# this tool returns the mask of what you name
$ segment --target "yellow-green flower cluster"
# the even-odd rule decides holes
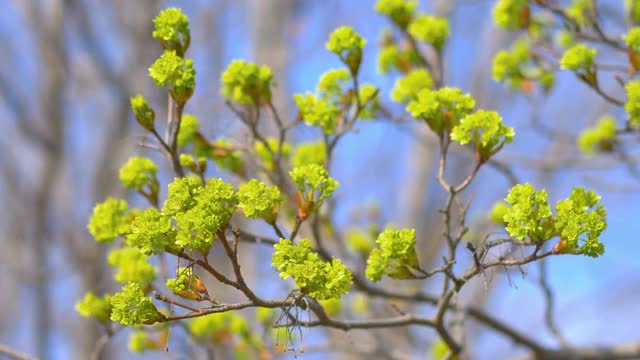
[[[117,248],[111,251],[107,258],[108,264],[116,268],[115,279],[118,282],[123,283],[134,282],[147,285],[152,283],[156,277],[156,269],[148,261],[148,257],[136,248],[125,248],[121,249]]]
[[[547,201],[548,196],[546,190],[535,190],[530,183],[516,185],[512,188],[504,200],[511,205],[503,218],[507,224],[506,229],[510,235],[519,239],[523,240],[527,237],[536,242],[541,242],[551,237],[553,233],[553,229],[551,208]]]
[[[88,226],[89,231],[96,241],[110,243],[119,236],[128,232],[130,222],[127,214],[128,206],[126,201],[109,197],[102,203],[97,204],[94,208]]]
[[[189,18],[178,8],[172,7],[161,11],[153,20],[154,26],[154,30],[152,34],[153,38],[158,39],[164,48],[170,50],[174,50],[181,56],[185,53],[190,43],[190,39]]]
[[[391,93],[392,100],[403,104],[407,104],[411,101],[416,99],[418,93],[424,89],[430,89],[433,85],[433,80],[431,75],[428,70],[421,68],[413,69],[405,76],[396,81]]]
[[[553,83],[553,73],[536,66],[531,62],[531,44],[528,38],[523,37],[517,40],[513,45],[509,51],[499,51],[493,59],[492,75],[493,79],[499,82],[507,82],[510,86],[527,91],[527,80],[538,81],[548,90]]]
[[[625,0],[625,11],[631,21],[635,24],[640,24],[640,0]]]
[[[577,252],[592,257],[598,257],[604,253],[604,245],[598,241],[599,235],[607,228],[606,219],[607,214],[603,205],[599,204],[601,197],[592,191],[586,191],[581,187],[575,187],[568,199],[558,201],[556,205],[556,215],[554,219],[555,228],[562,240],[562,252]],[[585,234],[585,238],[580,237]]]
[[[129,337],[128,348],[131,352],[136,353],[144,353],[145,351],[158,350],[162,350],[166,348],[166,343],[168,335],[166,328],[158,334],[156,338],[151,336],[150,332],[143,330],[137,330],[131,333]]]
[[[281,157],[288,157],[291,151],[291,147],[289,143],[285,142],[282,145],[282,149],[280,149],[280,144],[279,140],[273,137],[269,137],[265,140],[267,140],[268,147],[261,141],[257,141],[254,145],[254,149],[256,153],[261,160],[265,168],[269,170],[274,170],[275,166],[274,159],[272,153],[276,154],[281,151]]]
[[[376,116],[376,112],[379,108],[378,93],[378,88],[371,84],[363,84],[359,89],[358,97],[359,97],[360,104],[364,106],[358,115],[358,119],[374,119]]]
[[[244,105],[261,105],[267,103],[271,100],[271,88],[273,77],[273,71],[267,66],[259,66],[253,63],[248,63],[243,60],[233,60],[223,73],[221,78],[222,86],[221,94],[228,100]]]
[[[590,73],[594,73],[594,59],[598,51],[582,44],[578,44],[565,51],[560,61],[561,68],[567,70],[579,72]]]
[[[235,312],[224,312],[222,313],[216,313],[195,318],[188,323],[188,329],[191,334],[207,343],[213,342],[215,344],[219,344],[227,340],[229,334],[237,335],[246,339],[250,336],[249,326],[246,320],[242,316]]]
[[[127,245],[139,249],[140,252],[146,255],[155,254],[159,251],[171,251],[175,246],[176,231],[172,227],[171,221],[168,217],[164,216],[155,208],[148,208],[141,214],[134,219],[131,225],[130,230],[127,234]]]
[[[577,142],[578,147],[587,155],[592,155],[597,151],[610,151],[616,142],[616,120],[610,116],[603,116],[595,126],[583,130],[578,137]]]
[[[330,36],[326,44],[326,48],[337,55],[349,69],[352,74],[357,74],[362,58],[362,52],[366,42],[353,28],[347,26],[343,26],[336,29]]]
[[[247,218],[262,218],[267,222],[271,224],[275,223],[279,210],[282,199],[282,195],[276,186],[269,187],[262,182],[256,179],[251,179],[250,181],[240,186],[238,192],[239,206],[243,211]]]
[[[380,50],[378,57],[378,70],[384,74],[388,73],[392,70],[398,70],[406,74],[412,67],[418,63],[418,56],[415,50],[410,47],[404,48],[400,48],[394,43],[391,42],[384,45]]]
[[[504,215],[507,213],[509,206],[503,201],[497,201],[493,206],[489,213],[489,220],[493,223],[497,225],[507,225],[504,219]]]
[[[577,24],[581,25],[585,25],[589,24],[592,20],[594,16],[594,9],[592,0],[574,0],[565,10],[568,16],[574,20]]]
[[[177,142],[179,146],[184,146],[194,142],[200,127],[200,124],[197,117],[193,115],[189,114],[183,114],[180,124],[180,130],[178,134]]]
[[[313,298],[319,300],[338,299],[342,295],[348,293],[352,283],[352,273],[343,265],[339,259],[333,259],[329,262],[322,261],[318,255],[312,251],[309,239],[302,239],[298,245],[293,245],[291,240],[281,239],[279,243],[274,245],[275,251],[272,258],[272,265],[277,268],[282,279],[292,277],[299,289]]]
[[[463,118],[458,125],[454,127],[451,133],[451,138],[462,145],[472,143],[477,150],[482,160],[486,160],[502,149],[505,144],[511,142],[515,133],[514,129],[503,124],[502,120],[498,113],[493,111],[478,110],[478,111]]]
[[[173,216],[186,211],[192,208],[196,205],[196,199],[200,194],[202,190],[202,185],[198,178],[192,177],[187,177],[185,178],[176,178],[172,183],[168,185],[168,191],[169,195],[163,206],[162,215],[169,216]]]
[[[149,131],[153,131],[154,127],[155,114],[153,110],[148,104],[145,98],[140,94],[138,94],[130,99],[130,104],[136,120],[143,128]]]
[[[289,173],[294,183],[297,184],[300,191],[304,199],[318,203],[332,195],[334,190],[338,187],[339,183],[330,177],[324,167],[317,164],[310,164],[295,168]]]
[[[413,117],[425,120],[431,129],[438,134],[442,134],[448,131],[458,124],[461,118],[471,113],[476,103],[470,94],[464,94],[460,89],[454,88],[446,87],[437,90],[424,89],[417,93],[417,98],[409,103],[406,109]]]
[[[411,35],[420,41],[431,44],[435,49],[441,50],[449,34],[449,27],[447,19],[429,15],[421,15],[412,20],[409,26],[408,30]]]
[[[529,7],[528,0],[499,0],[496,4],[493,10],[493,15],[496,25],[507,30],[519,30],[529,25]]]
[[[142,157],[131,157],[123,167],[122,166],[119,172],[119,177],[125,188],[129,189],[133,189],[140,192],[145,186],[149,186],[149,189],[157,191],[158,181],[156,175],[158,168],[150,159]]]
[[[326,145],[324,141],[318,141],[316,142],[308,142],[297,145],[292,156],[291,162],[293,168],[300,167],[304,165],[313,164],[324,165],[326,158]]]
[[[241,175],[245,175],[245,165],[241,150],[235,149],[232,141],[224,138],[218,138],[213,144],[213,148],[210,153],[213,158],[214,163],[221,169],[227,169],[237,174]]]
[[[371,252],[367,260],[366,277],[374,282],[380,281],[385,274],[394,279],[408,279],[416,277],[412,273],[412,269],[418,269],[418,261],[415,249],[415,229],[407,229],[397,230],[390,227],[381,232],[376,241],[379,245],[379,248],[374,248]]]
[[[112,310],[111,301],[111,295],[106,293],[103,297],[99,297],[92,292],[88,292],[83,299],[77,302],[75,306],[75,309],[81,316],[89,318],[89,317],[94,318],[102,324],[106,324],[110,318]]]
[[[625,109],[629,116],[628,123],[636,127],[640,125],[640,81],[636,80],[637,81],[630,81],[625,87],[627,95],[627,101],[625,104]]]
[[[327,99],[323,98],[311,93],[303,94],[294,94],[294,100],[299,109],[300,115],[308,125],[322,128],[324,133],[328,135],[334,133],[337,123],[337,118],[340,114],[339,108],[333,103]]]
[[[417,5],[417,1],[397,0],[379,0],[375,6],[375,10],[379,13],[388,17],[397,25],[404,30],[412,19],[414,11]]]
[[[151,325],[166,318],[157,310],[150,297],[146,297],[140,285],[134,282],[130,282],[122,288],[122,291],[115,294],[111,297],[112,310],[110,319],[123,325],[128,326],[132,326],[144,324]]]
[[[552,215],[551,208],[547,200],[547,194],[545,190],[535,190],[529,183],[516,185],[512,188],[505,200],[511,205],[507,210],[503,218],[507,225],[506,229],[513,237],[523,240],[528,237],[533,242],[540,243],[556,236],[560,237],[560,241],[554,250],[560,253],[571,253],[584,254],[591,257],[596,257],[604,253],[604,246],[599,241],[599,236],[606,227],[606,212],[603,206],[599,204],[600,198],[594,191],[586,191],[580,187],[575,187],[569,197],[556,203],[556,216]]]
[[[576,39],[572,32],[568,30],[563,29],[556,32],[554,39],[556,44],[561,47],[565,49],[566,49],[574,45],[576,41]]]
[[[176,222],[177,232],[175,245],[190,251],[197,250],[203,254],[207,254],[214,241],[217,232],[225,229],[236,209],[238,202],[238,198],[232,186],[219,179],[209,179],[204,188],[197,178],[189,177],[175,180],[169,187],[168,197],[162,211],[164,216],[171,216]]]
[[[152,65],[149,69],[149,74],[156,84],[161,87],[168,87],[172,98],[177,102],[183,104],[190,98],[194,91],[195,87],[195,77],[197,71],[193,68],[193,59],[183,59],[175,50],[166,50]]]
[[[493,59],[493,67],[492,71],[493,79],[497,81],[508,81],[513,84],[517,84],[525,78],[523,71],[523,66],[529,61],[531,52],[531,44],[527,38],[521,38],[513,44],[510,51],[500,50]]]
[[[351,75],[347,69],[342,68],[340,69],[332,69],[327,71],[321,76],[317,86],[317,91],[320,96],[330,98],[338,99],[345,93],[345,88],[351,81]]]
[[[345,234],[345,240],[348,248],[364,257],[365,257],[370,253],[372,249],[375,245],[375,233],[372,237],[371,231],[367,231],[360,229],[356,228],[352,228],[347,230]]]

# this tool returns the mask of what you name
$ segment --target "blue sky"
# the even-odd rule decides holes
[[[636,239],[640,226],[636,218],[640,211],[638,185],[621,167],[604,170],[578,170],[569,168],[550,176],[543,176],[521,163],[514,167],[519,178],[540,187],[549,187],[552,202],[567,196],[573,186],[582,185],[596,189],[602,196],[608,211],[608,229],[601,238],[606,247],[606,255],[597,259],[567,256],[551,258],[548,262],[550,284],[556,293],[558,324],[572,343],[586,345],[634,340],[633,324],[640,322],[640,313],[633,308],[634,299],[638,299],[640,263],[637,259],[640,243]],[[337,214],[337,224],[342,227],[348,225],[345,220],[352,208],[375,200],[381,205],[385,221],[396,222],[401,209],[397,194],[405,180],[413,139],[404,130],[384,122],[362,123],[357,135],[348,135],[338,147],[336,161],[331,169],[333,176],[342,183],[337,195],[341,201]],[[291,63],[286,74],[286,86],[293,93],[313,90],[320,75],[328,69],[341,66],[338,59],[323,48],[330,30],[341,25],[351,25],[368,40],[361,72],[363,82],[370,82],[382,89],[384,102],[389,103],[388,92],[394,81],[394,76],[380,76],[376,69],[377,37],[386,20],[374,13],[370,1],[330,1],[325,8],[313,2],[301,15],[299,32],[288,35],[291,47]],[[481,59],[491,59],[491,47],[482,42],[488,37],[491,1],[470,2],[451,13],[452,37],[445,50],[446,84],[471,92],[473,79],[469,75]],[[530,266],[526,278],[513,272],[510,283],[505,276],[495,276],[496,285],[490,298],[489,311],[523,331],[539,334],[548,344],[555,344],[543,324],[543,299],[537,285],[537,266]],[[505,150],[504,159],[555,156],[548,151],[549,142],[529,127],[530,105],[522,96],[511,96],[505,87],[492,81],[487,70],[481,87],[488,97],[497,99],[497,107],[507,124],[516,128],[517,138]],[[558,84],[551,96],[541,101],[539,111],[544,123],[574,134],[592,120],[597,96],[578,82],[571,74],[563,73],[558,75]],[[223,24],[225,33],[224,65],[236,58],[251,59],[252,53],[243,10],[236,6],[225,15]],[[470,191],[476,194],[470,217],[481,218],[493,202],[504,197],[507,191],[505,179],[487,167],[480,174]],[[25,45],[16,49],[16,72],[24,75],[20,90],[24,95],[34,91],[30,87],[38,73],[32,54]],[[14,37],[15,43],[28,43],[30,39],[23,20],[11,11],[0,13],[0,35]],[[74,288],[76,279],[63,271],[52,297],[69,316],[75,316],[71,308],[77,294]],[[512,346],[501,337],[484,333],[476,342],[488,360],[512,352]],[[84,148],[82,132],[100,131],[81,119],[81,113],[92,112],[92,104],[84,104],[81,110],[68,113],[80,127],[69,146],[74,151]],[[15,332],[0,340],[27,352],[31,350],[29,321],[18,323]],[[206,71],[207,61],[203,48],[208,45],[194,41],[192,54],[198,69],[198,84],[218,84],[207,77],[216,75]],[[66,334],[55,332],[51,341],[56,360],[70,358]],[[190,3],[174,1],[165,5],[184,6],[185,12],[197,21],[196,13],[207,5],[203,0]],[[126,64],[114,42],[107,41],[106,47],[114,64]],[[609,191],[593,178],[611,183],[628,185],[636,191]],[[25,291],[23,306],[27,310],[32,304],[31,295]],[[299,138],[318,136],[313,130],[303,130]],[[0,107],[2,125],[11,127],[10,122]],[[621,121],[624,117],[620,110],[607,109]],[[85,213],[90,210],[90,204],[79,204]],[[204,40],[207,36],[195,35],[194,39]],[[396,114],[403,111],[401,107],[395,106]]]

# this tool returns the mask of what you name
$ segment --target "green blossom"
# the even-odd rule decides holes
[[[193,115],[187,114],[183,114],[180,125],[180,130],[178,134],[177,142],[179,146],[184,146],[193,142],[194,142],[200,127],[200,124],[197,117]]]
[[[606,219],[607,214],[603,205],[599,204],[601,197],[592,191],[586,191],[581,187],[575,187],[568,199],[558,201],[556,205],[555,230],[558,231],[562,240],[562,247],[561,252],[578,252],[591,257],[598,257],[604,253],[604,245],[598,241],[599,235],[607,228]],[[585,235],[584,239],[581,235]]]
[[[339,186],[338,182],[331,178],[323,167],[317,164],[310,164],[295,168],[289,173],[294,183],[298,186],[302,200],[305,204],[298,204],[305,216],[316,210],[321,206],[324,199],[330,197],[335,189]]]
[[[110,243],[119,236],[125,234],[129,228],[129,220],[127,214],[128,205],[126,201],[109,197],[102,203],[97,204],[94,208],[88,226],[89,231],[96,241]]]
[[[560,30],[556,32],[554,39],[556,43],[557,44],[561,47],[566,49],[574,45],[576,41],[575,37],[571,31],[567,30]]]
[[[514,82],[518,82],[524,79],[523,67],[530,59],[531,50],[530,49],[530,41],[526,38],[521,38],[515,42],[510,51],[501,51],[496,54],[493,61],[492,75],[494,80],[501,82],[507,80]]]
[[[582,25],[586,25],[590,23],[595,14],[594,15],[593,0],[574,0],[565,10],[568,16],[575,20],[577,24]]]
[[[358,115],[358,119],[366,120],[369,119],[374,119],[376,116],[376,112],[379,108],[378,93],[378,88],[371,84],[363,84],[359,89],[359,98],[360,104],[364,106]]]
[[[385,272],[389,266],[389,258],[384,255],[382,251],[378,248],[374,248],[370,253],[367,261],[367,265],[365,273],[366,277],[373,282],[377,282],[381,280]]]
[[[539,66],[533,59],[531,55],[531,40],[527,37],[522,37],[513,44],[510,50],[498,52],[493,60],[492,75],[493,79],[500,82],[505,82],[510,86],[528,93],[531,91],[531,86],[534,81],[540,83],[545,91],[549,91],[553,85],[554,79],[554,73]]]
[[[341,300],[337,298],[331,298],[333,299],[323,300],[319,301],[320,304],[324,309],[328,316],[333,317],[339,314],[342,308]]]
[[[384,74],[389,73],[392,69],[399,68],[400,58],[400,50],[394,45],[387,45],[389,46],[382,47],[378,55],[378,68],[379,72]]]
[[[247,218],[262,218],[269,223],[274,223],[276,219],[280,206],[282,200],[282,196],[279,190],[276,186],[270,187],[256,179],[252,179],[241,186],[238,191],[239,206],[243,211]]]
[[[499,0],[496,4],[493,10],[493,15],[496,25],[507,30],[516,30],[521,29],[527,26],[529,22],[529,9],[528,0]]]
[[[150,297],[145,297],[144,293],[141,288],[140,284],[130,282],[122,288],[121,292],[114,294],[111,298],[112,311],[110,319],[123,325],[130,326],[145,324],[150,325],[165,319],[165,316],[160,313],[155,306]]]
[[[194,207],[196,203],[196,198],[203,189],[201,181],[195,177],[187,177],[183,178],[176,178],[173,182],[168,185],[168,196],[165,202],[161,213],[166,216],[172,216],[186,211]]]
[[[505,215],[508,211],[509,207],[510,206],[503,201],[497,201],[493,206],[489,213],[489,219],[493,223],[497,225],[506,225],[504,218]]]
[[[398,79],[391,93],[392,100],[406,105],[411,101],[416,99],[419,92],[424,89],[430,89],[433,85],[433,80],[431,74],[425,69],[419,68],[410,71],[406,76]]]
[[[628,121],[630,125],[636,126],[640,126],[640,80],[628,82],[625,87],[627,95],[627,101],[625,105],[625,109],[629,116]]]
[[[345,240],[348,247],[353,251],[363,256],[365,256],[371,252],[374,245],[374,241],[373,238],[369,232],[357,228],[353,228],[346,231],[345,236]]]
[[[141,94],[137,94],[136,96],[131,98],[130,102],[132,110],[135,116],[136,121],[145,129],[149,131],[153,131],[154,127],[155,114],[153,110],[148,104],[145,98]]]
[[[560,61],[561,68],[566,70],[577,71],[575,72],[593,73],[595,70],[594,58],[598,52],[594,49],[591,49],[585,45],[581,44],[578,44],[565,51]]]
[[[219,179],[210,179],[204,187],[200,184],[196,184],[191,181],[187,183],[183,181],[173,188],[169,186],[169,193],[165,208],[169,208],[167,213],[163,207],[163,213],[170,214],[176,222],[178,230],[175,243],[181,248],[185,248],[189,251],[197,250],[203,254],[207,254],[214,241],[217,232],[225,229],[236,209],[238,202],[237,195],[232,186]],[[178,212],[172,209],[179,209]],[[177,178],[176,182],[181,180]]]
[[[497,112],[492,111],[478,110],[475,113],[465,116],[456,127],[454,127],[451,133],[451,139],[463,145],[471,143],[475,146],[482,160],[486,160],[502,149],[505,144],[511,142],[515,134],[514,129],[503,124],[501,118]]]
[[[625,0],[625,12],[633,23],[635,24],[639,24],[640,22],[640,0]]]
[[[222,313],[216,313],[204,316],[196,317],[188,323],[189,332],[194,336],[208,342],[212,342],[215,344],[221,344],[228,340],[229,334],[238,335],[244,339],[250,338],[249,331],[249,326],[246,320],[240,315],[234,312],[224,312]]]
[[[338,299],[342,295],[348,293],[352,283],[352,273],[343,265],[339,259],[333,259],[329,262],[322,261],[316,253],[312,252],[309,239],[302,239],[298,245],[293,245],[290,240],[281,239],[279,243],[274,245],[275,251],[272,258],[272,266],[276,267],[280,273],[280,278],[285,279],[291,277],[295,280],[296,286],[313,298],[319,300]]]
[[[375,6],[375,10],[379,13],[388,17],[401,28],[406,28],[413,16],[414,10],[417,5],[417,1],[397,0],[379,0]]]
[[[105,294],[102,298],[89,291],[82,300],[78,301],[75,305],[75,309],[81,316],[89,318],[94,318],[101,323],[106,324],[110,318],[112,310],[111,303],[110,304],[111,294]]]
[[[266,326],[270,326],[273,324],[274,316],[275,318],[275,313],[274,309],[260,307],[256,309],[255,317],[258,322]]]
[[[409,103],[406,109],[413,117],[424,119],[432,130],[437,133],[441,134],[448,131],[458,124],[459,120],[463,117],[471,113],[476,103],[470,94],[463,94],[461,89],[446,87],[438,90],[424,89],[418,92],[417,98]]]
[[[316,94],[307,93],[305,94],[294,94],[294,100],[299,109],[300,116],[308,125],[322,128],[324,133],[328,135],[332,134],[335,130],[337,123],[337,118],[340,114],[340,111],[335,104],[324,98],[319,98]]]
[[[268,147],[261,141],[255,142],[254,147],[255,152],[262,161],[265,168],[269,170],[275,170],[275,163],[273,158],[272,153],[276,154],[281,151],[281,157],[288,157],[291,151],[291,147],[289,143],[285,142],[282,145],[282,149],[280,149],[280,144],[279,140],[273,137],[269,137],[265,140],[267,140]]]
[[[149,69],[149,74],[156,84],[161,87],[168,87],[172,98],[177,102],[183,104],[190,98],[194,91],[195,87],[195,78],[196,72],[193,68],[193,59],[184,59],[178,55],[174,50],[166,50],[159,59],[156,60]]]
[[[148,208],[141,214],[135,218],[131,225],[130,231],[127,235],[127,245],[139,249],[140,252],[145,255],[155,254],[159,251],[173,251],[176,233],[172,226],[170,219],[164,216],[155,208]]]
[[[157,192],[158,186],[158,182],[156,175],[158,168],[150,159],[142,157],[131,157],[123,167],[122,166],[119,172],[119,177],[125,188],[140,191],[147,185],[152,192]]]
[[[213,144],[213,149],[212,154],[214,163],[221,169],[227,169],[234,173],[238,174],[242,176],[245,174],[245,163],[242,154],[240,150],[235,149],[232,141],[224,138],[218,138]]]
[[[344,92],[345,87],[348,86],[351,81],[351,75],[347,69],[342,68],[340,69],[331,69],[322,74],[317,85],[317,91],[322,97],[331,98],[340,98]]]
[[[201,294],[207,294],[207,290],[204,284],[200,279],[198,275],[194,273],[192,267],[179,267],[176,271],[176,278],[166,280],[166,287],[176,295],[189,300],[197,300],[201,299]]]
[[[383,74],[391,72],[393,70],[397,70],[403,73],[408,73],[413,67],[421,67],[420,62],[420,58],[415,49],[408,44],[399,45],[393,38],[390,30],[384,31],[381,41],[381,46],[377,57],[378,71]]]
[[[271,88],[273,77],[273,71],[267,66],[259,66],[253,63],[249,63],[243,60],[234,60],[228,66],[223,73],[221,78],[222,86],[221,94],[228,100],[244,105],[260,105],[271,102]]]
[[[431,359],[437,360],[441,360],[446,359],[450,351],[449,347],[445,341],[438,337],[432,343],[429,352],[431,356]]]
[[[131,333],[129,337],[128,348],[131,352],[136,353],[142,353],[146,351],[153,350],[160,350],[164,347],[156,340],[152,338],[148,332],[143,330],[138,330]]]
[[[299,167],[310,164],[324,165],[326,158],[326,145],[324,141],[318,141],[316,142],[308,142],[299,144],[295,149],[291,159],[292,167],[294,168]]]
[[[419,40],[430,44],[438,50],[440,50],[449,34],[449,27],[447,19],[428,15],[421,15],[413,20],[410,24],[408,30],[411,35]]]
[[[166,49],[175,51],[181,56],[185,53],[190,43],[190,38],[189,19],[179,8],[171,7],[160,12],[153,21],[155,29],[152,34],[153,38],[160,40],[162,46]]]
[[[109,254],[107,258],[108,264],[116,268],[115,280],[120,283],[136,282],[142,284],[150,284],[156,279],[156,269],[148,261],[148,257],[139,250],[135,248],[125,248],[123,249],[113,249]]]
[[[366,43],[366,40],[356,33],[353,28],[347,26],[343,26],[336,29],[330,36],[326,44],[326,48],[337,55],[350,70],[352,74],[357,74],[362,58],[362,51]]]
[[[380,281],[385,274],[394,279],[408,279],[415,278],[411,270],[419,268],[417,256],[415,250],[415,229],[406,229],[399,230],[389,227],[379,234],[376,241],[380,247],[372,250],[367,261],[366,277],[375,282]]]
[[[198,164],[197,164],[195,159],[189,154],[184,154],[184,153],[179,155],[179,161],[182,166],[187,168],[190,170],[195,172],[198,168]]]
[[[580,134],[577,140],[577,146],[587,155],[592,155],[597,151],[610,151],[616,142],[616,120],[610,116],[603,116],[600,120],[594,127],[584,129]]]
[[[534,189],[530,183],[518,184],[511,189],[505,201],[511,205],[508,209],[503,218],[507,225],[506,229],[511,236],[523,240],[528,237],[535,242],[541,242],[550,238],[553,234],[551,209],[547,199],[547,193],[544,189],[539,191]]]

